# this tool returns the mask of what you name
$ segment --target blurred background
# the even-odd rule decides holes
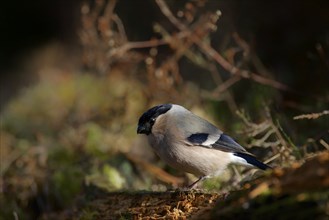
[[[149,0],[44,1],[39,0],[25,2],[13,0],[0,3],[0,73],[1,146],[0,189],[1,219],[26,219],[45,218],[49,215],[68,208],[88,194],[90,188],[96,187],[107,191],[128,190],[164,190],[185,185],[196,178],[172,169],[161,162],[148,146],[145,138],[136,135],[136,125],[141,114],[149,108],[160,103],[177,103],[206,118],[237,140],[260,159],[274,166],[287,167],[296,162],[301,162],[329,148],[329,2],[325,0],[274,1],[200,0],[179,1]],[[239,188],[240,184],[258,175],[256,171],[232,166],[221,178],[204,181],[204,188],[222,192]]]

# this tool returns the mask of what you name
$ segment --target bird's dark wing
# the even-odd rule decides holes
[[[229,136],[223,133],[216,142],[211,145],[212,147],[212,148],[227,152],[237,152],[250,154],[240,145],[232,138]]]
[[[258,168],[264,170],[271,169],[273,168],[269,166],[256,159],[255,157],[251,155],[246,153],[241,153],[238,152],[234,153],[234,156],[242,158],[249,164],[250,164]]]
[[[245,153],[249,154],[246,150],[229,136],[223,133],[221,134],[216,135],[212,135],[205,133],[198,133],[190,135],[187,139],[187,142],[191,145],[196,145],[204,147],[211,148],[227,152],[236,152]]]
[[[188,142],[188,145],[198,146],[203,147],[210,148],[222,151],[227,152],[233,153],[234,156],[243,159],[243,164],[248,164],[256,167],[263,170],[270,169],[271,167],[261,162],[255,158],[252,154],[248,152],[240,145],[229,136],[223,133],[218,137],[215,140],[214,137],[206,133],[198,133],[196,134],[191,135],[187,138]]]
[[[205,133],[198,133],[190,135],[187,139],[190,143],[198,145],[200,145],[205,142],[206,142],[209,136],[209,134]]]

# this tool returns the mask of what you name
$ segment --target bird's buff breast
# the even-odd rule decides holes
[[[217,150],[203,147],[199,146],[190,146],[184,143],[177,143],[170,141],[168,141],[166,136],[161,134],[156,135],[149,135],[148,139],[150,144],[160,158],[164,161],[169,165],[179,170],[186,172],[191,173],[197,176],[217,176],[226,168],[229,163],[229,157],[227,157],[227,153]]]

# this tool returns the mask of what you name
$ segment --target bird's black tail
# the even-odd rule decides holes
[[[246,163],[248,163],[260,169],[265,170],[269,169],[273,169],[273,168],[261,162],[251,155],[243,153],[236,152],[235,154],[234,152],[234,155],[242,158],[248,162]]]

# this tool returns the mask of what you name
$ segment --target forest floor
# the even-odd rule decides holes
[[[287,219],[293,216],[298,217],[298,219],[325,219],[329,217],[329,194],[328,190],[329,184],[329,152],[327,151],[318,154],[308,160],[303,164],[297,164],[290,168],[276,169],[271,173],[246,184],[241,190],[223,194],[204,192],[199,190],[187,191],[180,190],[163,192],[151,192],[147,191],[133,192],[125,192],[99,193],[91,199],[82,203],[71,209],[62,212],[44,216],[44,219],[219,219],[235,219],[242,218],[246,219],[255,218],[265,218]]]

